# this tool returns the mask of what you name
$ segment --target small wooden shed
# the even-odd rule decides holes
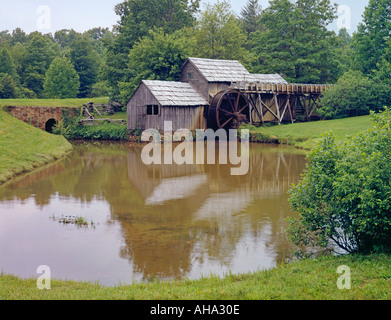
[[[143,130],[150,129],[164,130],[164,121],[172,121],[174,131],[181,129],[188,129],[192,130],[201,129],[206,129],[206,123],[204,115],[204,108],[208,106],[208,102],[188,83],[167,81],[144,80],[132,95],[127,104],[127,111],[128,129],[139,129]]]

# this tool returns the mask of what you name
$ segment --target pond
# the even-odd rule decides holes
[[[0,188],[0,269],[3,273],[16,275],[25,278],[38,277],[37,266],[45,265],[50,267],[51,277],[58,279],[96,282],[109,286],[157,279],[196,279],[202,276],[249,272],[270,268],[290,257],[292,248],[286,235],[287,217],[297,215],[290,210],[287,192],[292,183],[297,183],[305,167],[306,159],[304,153],[296,149],[282,146],[250,144],[249,174],[241,176],[231,176],[229,165],[175,165],[145,165],[141,160],[142,146],[126,143],[80,142],[74,144],[74,151],[70,156],[31,174],[22,177]],[[87,224],[81,226],[71,223],[62,223],[61,219],[69,216],[82,217]]]

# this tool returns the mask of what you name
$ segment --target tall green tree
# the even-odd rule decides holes
[[[106,72],[107,80],[112,89],[113,98],[119,97],[119,82],[126,82],[130,80],[131,76],[127,68],[123,67],[127,65],[129,52],[137,41],[148,35],[148,32],[154,28],[162,28],[166,34],[170,34],[185,27],[193,26],[199,6],[199,0],[127,0],[115,6],[115,11],[119,18],[118,24],[115,29],[116,37],[113,39],[107,39],[106,44],[107,51],[106,56]]]
[[[40,34],[34,33],[36,34],[30,34],[31,39],[27,46],[25,59],[23,62],[23,78],[24,86],[36,93],[38,97],[43,97],[43,86],[45,78],[45,74],[58,51],[55,50],[54,43],[47,37]]]
[[[336,17],[337,8],[328,0],[298,0],[294,2],[287,0],[271,0],[269,7],[264,10],[260,22],[267,29],[264,31],[257,31],[252,38],[252,45],[258,59],[256,67],[256,71],[263,73],[279,73],[285,76],[290,82],[314,83],[335,81],[339,74],[334,72],[338,65],[334,49],[335,43],[335,33],[327,29],[328,25],[333,22]]]
[[[387,42],[390,37],[391,31],[391,8],[389,0],[369,0],[369,3],[364,12],[363,17],[363,21],[359,25],[357,31],[353,37],[353,46],[355,54],[355,67],[360,70],[365,74],[370,75],[372,71],[377,69],[377,65],[381,60],[387,46]]]
[[[257,22],[260,20],[262,12],[262,7],[259,3],[259,0],[248,0],[247,4],[242,8],[240,15],[240,19],[242,23],[242,25],[245,31],[249,34],[256,31],[261,29],[261,25]]]
[[[45,96],[48,98],[57,98],[61,99],[66,98],[75,98],[78,93],[80,84],[79,80],[79,76],[70,60],[64,57],[59,57],[54,59],[47,72],[45,78],[44,88],[45,92]]]
[[[91,40],[84,36],[79,36],[71,45],[70,57],[73,64],[80,77],[80,86],[79,97],[81,98],[91,96],[92,87],[96,83],[98,79],[99,67],[99,60],[100,58],[94,48]]]
[[[211,4],[207,4],[205,8],[201,13],[198,23],[197,29],[195,33],[196,39],[195,55],[205,58],[218,59],[231,59],[240,60],[245,64],[251,62],[251,54],[245,47],[247,39],[246,35],[241,28],[238,20],[232,10],[230,3],[224,0]]]
[[[125,37],[131,46],[139,39],[147,35],[149,31],[155,27],[163,29],[165,33],[172,33],[177,30],[193,25],[195,19],[194,14],[198,11],[199,5],[199,0],[126,0],[115,7],[116,14],[120,16],[118,28],[119,33]]]
[[[189,49],[177,34],[165,34],[162,29],[157,29],[149,32],[148,36],[143,38],[130,50],[128,68],[132,76],[131,81],[120,83],[121,95],[121,101],[124,103],[129,99],[131,95],[138,86],[142,80],[156,80],[177,81],[180,75],[181,67],[187,58]]]

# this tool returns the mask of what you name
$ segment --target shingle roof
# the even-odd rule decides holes
[[[269,83],[287,83],[279,74],[253,74],[249,73],[247,69],[237,60],[220,60],[212,59],[192,58],[187,59],[194,65],[205,78],[209,82],[230,82],[249,81]]]
[[[280,84],[284,83],[287,84],[287,82],[281,75],[277,74],[251,74],[248,76],[246,76],[245,81],[251,82],[270,83]]]
[[[163,81],[151,80],[143,80],[143,82],[162,106],[201,106],[208,105],[208,103],[190,84],[182,82]]]
[[[222,60],[210,59],[192,58],[187,59],[195,66],[206,79],[209,82],[224,82],[243,81],[244,75],[248,75],[250,74],[247,70],[239,61],[233,60]]]

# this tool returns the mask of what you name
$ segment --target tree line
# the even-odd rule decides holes
[[[391,21],[388,0],[370,0],[357,31],[351,36],[344,28],[335,33],[329,27],[337,17],[337,5],[328,0],[270,0],[268,8],[262,8],[257,0],[247,0],[238,16],[234,13],[229,1],[223,0],[201,6],[199,0],[127,0],[115,6],[115,12],[120,19],[113,29],[95,28],[83,33],[78,33],[73,30],[59,30],[54,35],[35,32],[27,35],[21,29],[0,32],[0,97],[53,98],[107,96],[124,104],[143,79],[177,80],[183,63],[189,56],[216,59],[237,59],[252,73],[279,73],[290,83],[334,83],[359,82],[359,86],[391,85]],[[381,95],[381,103],[389,102],[383,87],[374,89],[371,95]],[[325,116],[337,117],[342,115],[325,112]]]

